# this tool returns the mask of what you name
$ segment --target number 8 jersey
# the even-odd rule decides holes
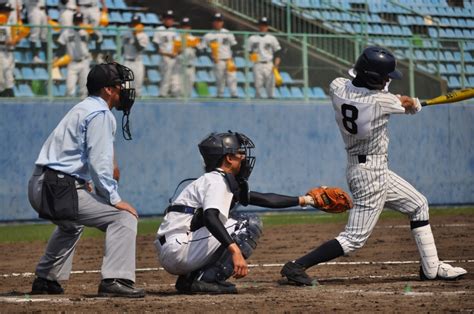
[[[387,131],[387,125],[390,114],[399,113],[405,113],[405,110],[396,96],[386,91],[374,90],[370,90],[366,88],[354,86],[349,79],[341,78],[336,78],[330,85],[330,94],[336,118],[348,155],[386,155],[389,141]]]

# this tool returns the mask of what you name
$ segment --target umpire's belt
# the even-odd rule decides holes
[[[169,206],[166,210],[165,213],[172,212],[177,212],[182,213],[194,215],[196,209],[193,207],[191,207],[183,205],[171,205],[173,206]]]
[[[82,179],[75,177],[74,176],[76,188],[79,189],[85,188],[86,181]],[[46,166],[43,166],[42,171],[43,172],[47,170],[45,169],[50,169],[60,174],[70,175],[63,172],[55,170]]]

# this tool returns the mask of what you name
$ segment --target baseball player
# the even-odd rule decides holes
[[[198,144],[199,150],[204,160],[206,173],[186,186],[166,210],[164,219],[158,230],[155,243],[161,265],[170,273],[178,276],[175,287],[181,293],[237,293],[235,285],[226,281],[230,277],[240,278],[248,275],[248,266],[246,261],[255,249],[262,232],[262,224],[258,216],[238,214],[234,209],[237,204],[276,208],[281,208],[314,205],[314,199],[308,195],[295,197],[269,193],[249,192],[247,181],[253,169],[256,160],[251,151],[256,147],[245,134],[230,132],[224,133],[212,133]]]
[[[98,4],[99,0],[76,0],[77,4],[77,10],[82,13],[84,17],[84,21],[86,24],[90,24],[95,27],[99,26],[100,18],[100,10]],[[105,0],[100,0],[102,7],[106,9],[106,5]]]
[[[17,24],[19,20],[21,22],[20,13],[23,7],[23,0],[0,0],[0,5],[2,5],[8,3],[10,4],[11,8],[12,9],[8,18],[8,23],[6,24],[12,24],[10,25]]]
[[[256,58],[254,61],[253,71],[256,94],[256,98],[261,98],[262,96],[261,90],[264,88],[268,98],[274,98],[275,81],[273,71],[273,69],[279,67],[281,60],[280,55],[281,47],[276,37],[268,33],[268,20],[266,17],[262,17],[259,21],[258,25],[260,34],[250,36],[247,43],[247,50],[251,53],[255,54]]]
[[[48,18],[45,9],[45,0],[24,0],[28,18],[28,24],[35,25],[48,26]],[[46,45],[48,28],[44,27],[32,27],[30,33],[29,39],[31,44],[31,49],[33,53],[33,63],[41,63],[46,62],[39,57],[39,51],[46,51]]]
[[[60,0],[58,6],[60,13],[58,21],[61,26],[73,26],[73,16],[77,9],[76,1],[74,0]]]
[[[345,230],[334,239],[327,242],[305,255],[284,265],[280,273],[291,282],[301,285],[311,285],[313,280],[304,272],[307,268],[350,253],[364,245],[372,232],[384,207],[399,211],[409,217],[411,230],[421,258],[420,276],[421,280],[434,279],[454,280],[467,273],[464,268],[454,267],[439,260],[429,221],[429,212],[427,199],[409,183],[388,168],[387,155],[389,138],[387,134],[388,120],[391,114],[416,113],[422,109],[418,99],[405,96],[397,96],[383,90],[390,79],[399,79],[403,76],[396,68],[396,60],[392,53],[381,47],[367,47],[361,55],[354,66],[356,77],[351,81],[344,78],[337,78],[330,84],[330,93],[337,123],[346,147],[348,162],[346,173],[348,185],[354,198],[354,207],[350,212]]]
[[[182,90],[181,94],[185,95],[190,98],[194,84],[195,78],[196,52],[199,39],[188,32],[191,30],[190,18],[184,17],[181,21],[180,25],[181,29],[186,31],[185,33],[181,33],[181,36],[177,39],[181,44],[184,40],[185,46],[186,47],[182,47],[177,61],[178,65],[177,69],[179,74],[183,79],[181,80],[182,84]]]
[[[79,96],[83,97],[87,96],[87,89],[86,87],[87,77],[90,67],[91,57],[88,46],[88,42],[91,36],[85,29],[77,29],[67,28],[62,31],[57,41],[59,45],[58,50],[58,55],[61,56],[66,52],[71,56],[71,61],[68,65],[66,83],[66,95],[72,97],[75,95],[76,86],[79,86]],[[74,26],[80,26],[83,22],[84,18],[82,13],[76,12],[73,17],[73,22]]]
[[[15,61],[13,53],[14,48],[16,44],[12,38],[11,27],[4,24],[8,24],[10,14],[14,10],[9,2],[0,4],[0,18],[1,16],[0,25],[0,97],[14,97],[14,77],[13,73],[15,65]]]
[[[174,50],[174,42],[179,36],[174,27],[173,27],[175,19],[174,13],[172,10],[168,10],[163,16],[163,24],[157,28],[152,40],[162,58],[159,67],[161,75],[160,90],[160,97],[168,97],[171,91],[171,96],[178,96],[180,88],[179,79],[179,75],[177,67],[177,61],[176,57],[177,55]]]
[[[233,67],[232,51],[231,47],[236,45],[237,42],[233,34],[223,27],[224,23],[223,17],[221,13],[214,13],[212,25],[213,31],[204,35],[200,48],[204,48],[209,47],[211,50],[212,59],[214,63],[214,72],[216,80],[217,90],[217,97],[223,97],[225,85],[227,85],[233,98],[237,98],[237,80],[236,76],[235,65]]]
[[[129,87],[133,79],[133,72],[128,68],[116,63],[94,65],[88,75],[87,86],[89,96],[72,108],[53,131],[43,145],[35,164],[34,172],[29,182],[28,191],[29,201],[41,218],[48,219],[57,225],[48,243],[45,254],[41,258],[36,268],[36,277],[32,285],[32,294],[63,294],[64,290],[58,281],[68,280],[71,271],[74,251],[85,226],[94,227],[106,232],[104,256],[101,271],[102,279],[98,290],[99,296],[115,296],[136,298],[145,296],[144,290],[135,288],[135,253],[137,225],[137,213],[135,208],[121,198],[118,192],[118,184],[113,175],[114,155],[114,138],[116,131],[116,120],[110,109],[115,108],[125,113],[130,111],[134,101],[134,89]],[[90,180],[95,188],[95,194],[90,187]]]
[[[149,43],[148,35],[143,30],[143,23],[142,25],[140,16],[135,14],[132,18],[130,25],[130,30],[122,34],[124,66],[134,69],[135,79],[135,88],[137,96],[141,96],[141,90],[143,83],[145,69],[142,58],[143,51],[145,50]]]

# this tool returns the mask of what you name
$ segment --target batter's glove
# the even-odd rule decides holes
[[[314,201],[314,204],[310,204],[314,207],[329,213],[341,213],[347,211],[353,207],[353,203],[351,198],[345,191],[340,188],[336,187],[330,187],[322,186],[320,187],[314,188],[308,191],[306,195],[311,197]]]

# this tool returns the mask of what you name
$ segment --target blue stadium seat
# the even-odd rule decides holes
[[[245,83],[246,79],[245,81],[245,76],[243,72],[241,71],[237,71],[236,76],[238,84],[239,83]]]
[[[290,88],[291,96],[293,98],[304,98],[304,95],[299,87],[294,86]]]
[[[130,22],[133,15],[132,12],[126,11],[124,12],[122,12],[122,17],[124,22],[128,23]]]
[[[17,50],[15,51],[14,52],[14,59],[16,63],[20,63],[24,62],[24,56],[22,52]]]
[[[288,72],[280,72],[280,74],[282,78],[284,84],[291,84],[293,83],[293,79],[291,77]]]
[[[49,77],[48,73],[46,69],[41,67],[37,67],[34,71],[35,78],[39,80],[48,80],[49,78]]]
[[[113,39],[107,38],[106,40],[105,38],[101,46],[101,49],[107,51],[115,51],[116,49],[116,45]]]
[[[114,0],[115,6],[115,8],[120,9],[127,9],[127,7],[126,3],[122,0]]]
[[[249,71],[247,74],[247,79],[249,83],[253,83],[254,81],[254,77],[252,71]]]
[[[282,98],[287,99],[292,98],[292,96],[290,90],[285,86],[281,86],[279,89],[281,99]]]
[[[160,21],[158,17],[155,13],[154,13],[151,12],[146,14],[147,20],[149,24],[156,25],[160,24]]]
[[[457,88],[461,87],[460,81],[459,80],[457,76],[450,76],[448,82],[449,87],[452,88]]]
[[[238,86],[237,89],[237,94],[239,98],[245,98],[246,96],[244,89],[242,87]]]
[[[57,21],[59,17],[59,11],[57,9],[51,8],[49,9],[48,10],[48,16],[52,19]]]
[[[53,96],[56,97],[64,97],[66,93],[66,88],[65,84],[61,84],[57,85],[53,85]]]
[[[235,64],[237,68],[244,68],[247,64],[247,63],[244,58],[240,57],[235,57],[234,60]]]
[[[154,85],[149,85],[146,87],[147,91],[147,95],[153,97],[158,97],[159,95],[159,90],[158,86]]]
[[[255,88],[251,86],[249,86],[248,91],[248,95],[250,98],[254,98],[256,93],[255,92]]]
[[[35,74],[32,68],[28,67],[23,67],[21,71],[23,79],[27,80],[31,80],[35,79]]]
[[[19,89],[22,96],[27,97],[34,97],[34,93],[32,92],[31,87],[27,84],[20,84]]]
[[[455,65],[451,63],[449,63],[448,65],[447,63],[446,69],[446,73],[452,74],[459,73],[457,70]]]
[[[415,52],[415,57],[417,60],[424,61],[426,60],[426,58],[422,50],[417,50],[413,51]]]
[[[145,55],[142,55],[142,60],[144,65],[146,66],[150,66],[152,65],[151,62],[150,58],[147,54],[143,54]]]
[[[203,70],[198,70],[196,73],[196,81],[199,82],[210,82],[210,79],[208,75],[207,71]]]
[[[315,98],[327,98],[327,96],[324,91],[321,87],[313,87],[313,94]]]
[[[105,1],[105,5],[106,5],[108,9],[115,9],[116,7],[116,6],[113,0],[107,0]]]
[[[152,66],[154,65],[158,66],[161,61],[161,56],[157,54],[152,54],[150,57],[151,64]]]
[[[14,70],[14,78],[17,80],[21,80],[22,78],[22,74],[19,68],[17,67],[15,67]]]
[[[46,3],[47,6],[56,7],[59,5],[59,0],[47,0]]]
[[[440,63],[439,66],[439,70],[440,74],[444,74],[448,73],[447,68],[443,63]]]
[[[210,58],[206,55],[201,55],[203,56],[199,56],[197,62],[198,62],[198,66],[203,67],[212,67],[213,65],[213,64]]]
[[[124,19],[123,20],[121,13],[117,11],[113,11],[109,13],[109,21],[111,24],[122,23]]]
[[[217,95],[217,90],[216,86],[209,86],[208,89],[210,98],[211,97],[216,97]]]
[[[147,72],[148,80],[155,83],[161,81],[161,77],[159,72],[155,69],[148,69]]]
[[[191,94],[191,98],[198,98],[199,96],[195,88],[192,88]]]
[[[456,61],[451,51],[446,51],[444,52],[445,60],[448,61]]]

